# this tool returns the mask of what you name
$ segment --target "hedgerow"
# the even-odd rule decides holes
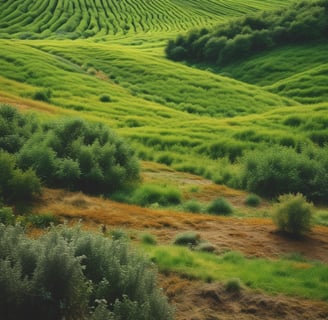
[[[264,11],[254,14],[249,14],[226,23],[209,30],[204,28],[190,31],[187,35],[180,35],[174,40],[170,40],[166,48],[166,56],[174,61],[185,60],[200,62],[204,62],[221,66],[231,62],[264,50],[279,46],[285,44],[296,43],[300,43],[328,37],[328,0],[319,0],[317,1],[303,1],[297,2],[288,8],[284,8],[274,11]]]

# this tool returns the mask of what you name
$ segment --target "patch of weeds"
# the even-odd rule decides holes
[[[151,245],[155,245],[157,244],[157,240],[155,236],[151,234],[147,233],[143,233],[142,235],[141,233],[140,239],[143,244]]]
[[[25,224],[31,226],[38,228],[46,228],[52,226],[50,225],[55,225],[59,223],[59,218],[49,213],[45,214],[35,214],[27,215],[23,221],[22,222],[23,224],[25,219]]]
[[[200,213],[202,210],[201,204],[196,200],[192,199],[193,200],[190,200],[185,203],[184,202],[183,208],[185,211],[193,213]]]
[[[112,229],[114,230],[110,230],[109,235],[113,240],[117,240],[128,239],[128,235],[127,235],[126,231],[125,231],[121,229]]]
[[[181,233],[176,236],[173,242],[173,244],[183,246],[195,246],[199,244],[200,242],[200,235],[194,232],[189,231],[187,232]]]
[[[233,212],[233,208],[231,205],[225,198],[221,197],[221,198],[216,199],[211,202],[208,207],[207,210],[208,213],[219,215],[228,215],[232,213]]]

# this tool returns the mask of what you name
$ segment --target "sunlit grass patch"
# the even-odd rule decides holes
[[[226,281],[232,278],[237,278],[250,288],[263,290],[272,294],[277,294],[279,293],[326,301],[328,300],[328,290],[327,279],[328,269],[327,265],[317,262],[306,261],[306,268],[298,262],[286,259],[274,260],[269,260],[254,258],[250,259],[245,257],[239,253],[233,252],[229,252],[219,256],[207,253],[199,252],[193,252],[186,248],[170,246],[147,247],[147,251],[152,259],[158,266],[162,272],[175,272],[193,278],[201,279],[205,281]]]

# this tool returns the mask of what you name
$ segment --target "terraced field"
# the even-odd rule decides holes
[[[196,26],[206,26],[231,17],[261,9],[269,8],[275,6],[284,5],[286,1],[277,0],[271,1],[254,0],[247,2],[239,0],[230,0],[226,1],[218,0],[191,1],[181,0],[134,1],[128,0],[117,1],[111,0],[50,0],[46,1],[40,0],[33,0],[23,1],[9,0],[0,2],[0,38],[18,38],[22,39],[31,38],[69,38],[73,39],[119,34],[153,32],[166,32],[186,30]]]

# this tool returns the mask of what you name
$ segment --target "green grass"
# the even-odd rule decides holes
[[[269,86],[295,75],[320,66],[326,62],[326,53],[328,49],[328,43],[325,41],[321,41],[308,44],[285,46],[256,55],[245,59],[241,61],[237,61],[224,67],[219,70],[215,70],[216,72],[228,75],[241,81],[262,86]]]
[[[200,70],[169,61],[164,56],[164,47],[169,37],[174,37],[181,28],[180,11],[172,8],[179,7],[190,20],[184,27],[203,25],[205,17],[211,25],[214,16],[220,12],[220,19],[227,19],[248,12],[284,5],[283,1],[264,1],[254,0],[247,3],[239,0],[222,1],[182,1],[146,2],[139,5],[140,15],[144,18],[150,10],[154,16],[150,31],[145,31],[135,21],[136,29],[126,29],[118,22],[116,30],[114,21],[124,21],[129,25],[136,16],[127,13],[133,7],[126,7],[126,0],[112,5],[114,18],[105,22],[97,16],[101,3],[95,0],[87,4],[83,1],[69,3],[50,1],[45,4],[16,1],[8,1],[0,3],[0,29],[11,38],[19,38],[21,32],[32,32],[33,36],[53,39],[35,40],[0,40],[0,101],[9,99],[17,103],[54,114],[80,115],[89,120],[102,121],[117,130],[119,134],[129,139],[141,159],[150,160],[166,163],[178,170],[200,174],[217,182],[235,185],[239,172],[238,159],[246,150],[257,149],[263,150],[275,144],[296,147],[302,144],[324,144],[327,140],[326,125],[328,104],[302,105],[292,99],[282,97],[273,84],[263,79],[263,84],[270,84],[274,87],[262,88],[215,74],[206,70]],[[282,81],[286,77],[292,77],[308,68],[316,68],[324,56],[326,44],[318,44],[312,48],[304,46],[298,50],[291,48],[270,53],[261,61],[256,59],[260,74],[268,80],[270,76],[264,65],[272,60],[275,65],[283,64],[281,69],[286,69],[288,73],[272,72],[273,81]],[[64,11],[73,12],[72,19],[82,19],[72,33],[94,30],[98,37],[86,40],[52,40],[56,38],[67,38],[59,18],[65,15]],[[17,17],[17,10],[22,13],[33,12],[32,8],[52,13],[48,20],[37,15],[33,23]],[[51,92],[48,104],[35,100],[36,92]],[[164,6],[169,4],[163,16],[154,14]],[[294,59],[289,60],[289,68],[286,67],[286,56],[294,52]],[[170,15],[175,16],[168,23],[170,27],[164,27],[164,20]],[[74,8],[80,8],[86,15],[81,16]],[[296,114],[298,126],[291,125]],[[110,1],[102,1],[103,5],[109,8]],[[308,102],[321,101],[325,99],[320,97]],[[278,94],[267,92],[276,90]],[[163,24],[155,21],[161,19]],[[34,31],[28,30],[34,26]]]
[[[219,0],[186,1],[182,0],[131,1],[97,0],[90,1],[84,0],[78,0],[66,1],[62,0],[36,1],[29,0],[21,1],[9,0],[0,2],[0,37],[25,39],[44,38],[67,38],[71,39],[91,37],[95,36],[100,37],[116,35],[137,34],[151,32],[166,32],[187,30],[195,26],[211,25],[228,18],[255,11],[284,5],[285,1],[280,0],[268,1],[253,0],[246,3],[241,0],[228,0],[223,3]]]
[[[225,281],[232,278],[238,278],[247,286],[253,289],[260,289],[272,294],[284,294],[326,301],[328,300],[328,266],[317,262],[301,262],[290,259],[268,260],[255,258],[249,259],[236,252],[229,252],[221,256],[217,256],[212,254],[197,252],[193,252],[185,248],[172,246],[161,246],[153,247],[147,246],[145,250],[156,263],[161,271],[166,272],[176,272],[182,275],[206,281]]]

